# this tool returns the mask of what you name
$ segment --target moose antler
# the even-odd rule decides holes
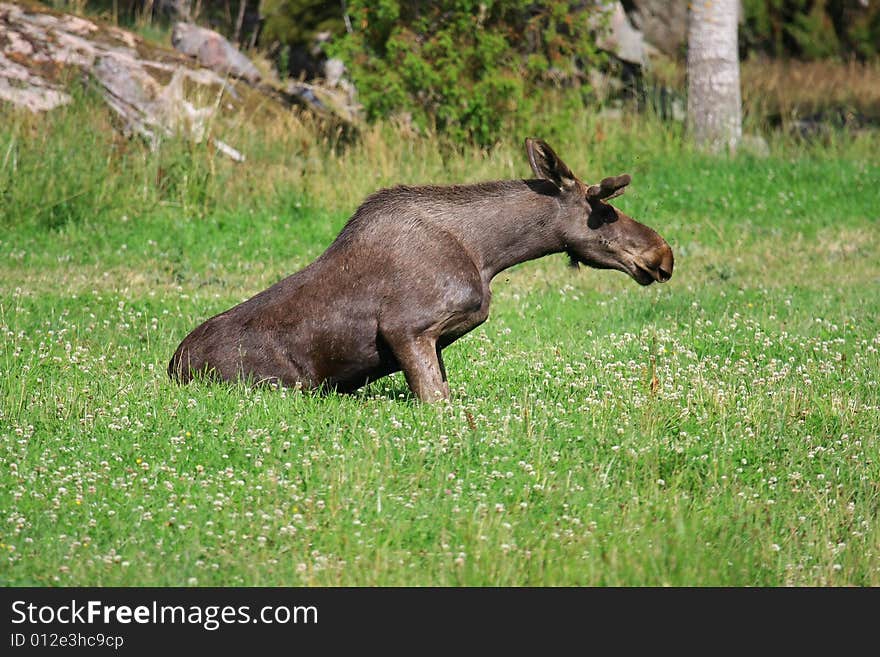
[[[599,184],[591,185],[587,190],[586,194],[588,199],[595,200],[608,200],[616,197],[620,195],[625,191],[625,187],[631,183],[631,177],[628,173],[616,176],[604,178]]]

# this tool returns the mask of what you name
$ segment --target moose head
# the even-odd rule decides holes
[[[611,206],[608,201],[622,194],[631,181],[629,174],[603,178],[598,184],[587,184],[578,179],[545,141],[528,138],[525,144],[531,167],[536,176],[550,182],[558,188],[558,199],[561,212],[555,227],[573,266],[581,263],[594,268],[619,270],[628,274],[641,285],[668,281],[672,275],[674,260],[672,250],[663,238],[651,228],[640,223]]]

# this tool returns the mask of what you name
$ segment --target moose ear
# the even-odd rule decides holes
[[[608,200],[616,197],[624,193],[625,187],[629,185],[631,181],[631,177],[628,173],[616,176],[604,178],[599,184],[592,185],[588,188],[586,193],[588,200]]]
[[[560,159],[549,145],[542,140],[527,138],[525,144],[531,168],[537,177],[551,181],[561,190],[571,189],[576,184],[576,178],[566,164]]]

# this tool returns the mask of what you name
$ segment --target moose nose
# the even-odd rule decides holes
[[[674,265],[674,257],[671,248],[665,244],[659,259],[659,264],[653,268],[652,272],[655,278],[659,282],[666,282],[671,278]]]

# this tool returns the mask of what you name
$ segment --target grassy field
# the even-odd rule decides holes
[[[618,272],[570,271],[562,255],[519,266],[496,278],[491,319],[444,352],[454,398],[449,404],[416,404],[399,373],[352,396],[324,396],[238,386],[172,385],[164,370],[177,343],[198,323],[307,264],[326,247],[365,194],[386,184],[525,177],[529,172],[519,135],[489,153],[452,151],[385,125],[346,149],[315,140],[308,127],[292,121],[259,132],[241,127],[238,143],[249,163],[233,166],[200,147],[170,142],[157,153],[114,139],[85,99],[43,123],[17,113],[0,116],[0,545],[0,584],[23,585],[880,585],[880,232],[880,170],[877,137],[837,138],[818,146],[773,142],[771,157],[708,158],[689,151],[674,128],[577,116],[544,135],[586,180],[629,170],[635,182],[617,206],[664,234],[676,253],[675,275],[668,285],[642,288]]]

